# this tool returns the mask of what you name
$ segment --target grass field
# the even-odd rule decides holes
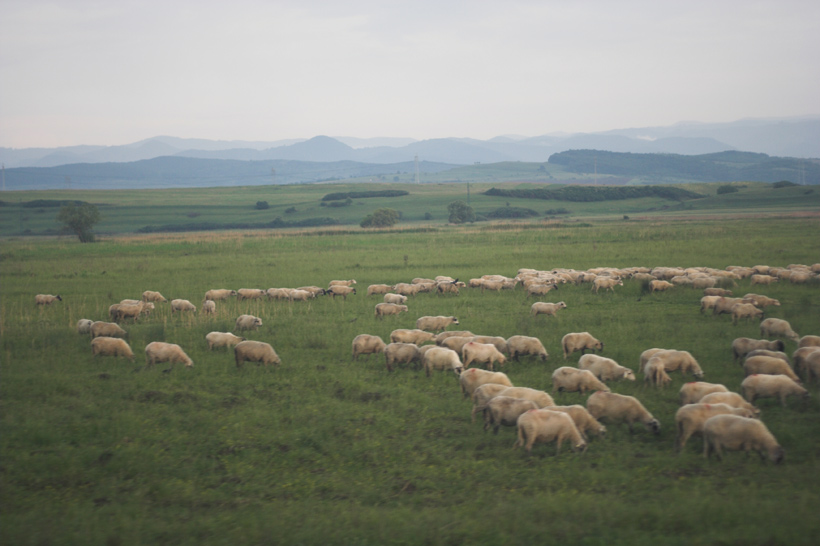
[[[2,246],[0,317],[2,380],[0,384],[0,541],[5,544],[496,544],[518,542],[585,544],[814,544],[820,528],[820,422],[817,384],[806,401],[760,400],[764,421],[787,452],[785,464],[777,466],[730,452],[722,462],[703,460],[698,437],[676,456],[673,423],[682,376],[664,391],[645,388],[642,381],[611,383],[612,391],[637,396],[663,425],[659,436],[613,424],[606,439],[593,439],[586,454],[555,453],[554,445],[537,445],[531,456],[514,449],[515,429],[505,428],[496,436],[470,421],[470,402],[462,398],[454,375],[441,373],[430,378],[410,367],[387,372],[380,355],[351,361],[350,342],[362,332],[387,338],[394,328],[411,328],[422,315],[457,315],[463,328],[485,335],[530,335],[540,338],[552,357],[545,363],[525,358],[504,367],[513,384],[551,390],[551,371],[564,364],[559,341],[566,332],[589,331],[606,343],[604,354],[635,370],[640,352],[652,346],[690,350],[706,372],[705,380],[737,390],[744,374],[731,358],[731,340],[740,336],[759,338],[756,324],[699,314],[700,291],[681,289],[650,295],[634,280],[612,293],[595,295],[585,286],[563,286],[545,300],[568,304],[557,317],[529,316],[530,303],[521,289],[497,293],[463,289],[459,296],[420,295],[408,301],[410,312],[380,321],[372,315],[376,297],[365,297],[366,286],[447,274],[464,280],[490,273],[514,275],[518,268],[771,265],[818,262],[820,222],[816,217],[788,217],[788,208],[781,217],[695,220],[673,216],[636,221],[605,218],[555,226],[478,224],[420,232],[254,231],[115,237],[84,246],[71,239],[25,238],[6,240]],[[216,317],[172,315],[164,303],[149,318],[125,326],[137,361],[91,357],[89,339],[74,332],[79,318],[105,319],[109,305],[149,289],[199,305],[206,289],[323,286],[336,278],[356,278],[359,293],[344,300],[323,298],[307,303],[229,301],[219,305]],[[283,360],[281,368],[235,367],[230,350],[207,351],[204,335],[211,331],[229,331],[241,312],[261,316],[264,326],[246,337],[271,343]],[[783,302],[766,315],[788,319],[799,334],[820,334],[820,286],[780,283],[753,291],[744,279],[734,291],[765,293]],[[143,369],[142,350],[151,340],[179,343],[196,363],[193,369]],[[33,305],[35,293],[59,293],[64,300],[44,309]],[[558,404],[584,403],[586,395],[557,393]],[[328,188],[307,187],[316,202]],[[158,197],[135,194],[149,205]]]

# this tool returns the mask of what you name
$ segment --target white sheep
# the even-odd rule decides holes
[[[675,415],[676,434],[675,445],[676,450],[681,451],[690,437],[695,434],[701,434],[706,420],[716,415],[730,414],[750,418],[754,417],[753,413],[747,409],[733,407],[727,404],[693,403],[685,405],[678,409]]]
[[[291,300],[291,295],[292,289],[288,288],[270,288],[266,290],[267,300]]]
[[[87,319],[80,319],[77,323],[76,329],[79,334],[91,334],[91,327],[94,321]]]
[[[661,348],[652,348],[646,350],[642,352],[639,358],[639,371],[645,374],[645,367],[650,358],[659,352],[666,350]]]
[[[495,345],[488,343],[479,343],[474,341],[470,341],[463,346],[461,351],[464,367],[466,368],[474,364],[485,364],[491,372],[494,368],[494,362],[498,362],[502,368],[506,362],[505,356],[497,349]]]
[[[776,299],[774,299],[764,295],[760,295],[752,293],[748,293],[742,298],[749,300],[757,307],[761,309],[770,306],[781,306],[780,302]]]
[[[635,376],[633,371],[626,367],[619,365],[615,360],[597,355],[593,354],[586,354],[581,356],[578,362],[578,368],[591,371],[598,379],[604,382],[623,379],[631,381],[635,381]]]
[[[452,294],[459,295],[459,288],[457,279],[451,282],[449,281],[437,282],[435,290],[439,294]]]
[[[202,314],[216,314],[216,303],[212,300],[206,300],[202,302],[201,310],[200,310]]]
[[[127,342],[121,338],[105,337],[95,337],[91,342],[92,356],[106,356],[123,357],[133,362],[134,358],[134,354]]]
[[[715,392],[704,395],[698,402],[700,403],[717,404],[726,404],[736,408],[741,408],[746,409],[752,413],[755,418],[759,418],[761,413],[760,409],[746,401],[740,394],[733,392]]]
[[[766,340],[756,340],[746,337],[733,339],[732,348],[734,360],[736,362],[744,357],[752,351],[760,349],[779,351],[783,351],[785,346],[782,340],[776,340],[772,341]]]
[[[61,295],[40,294],[35,295],[35,305],[50,305],[57,301],[62,301]]]
[[[718,288],[707,288],[703,290],[704,296],[720,296],[724,297],[728,296],[732,296],[732,291],[728,289]]]
[[[809,346],[805,347],[800,347],[794,351],[792,355],[794,371],[799,375],[807,376],[807,381],[810,381],[813,377],[813,373],[809,368],[809,356],[816,352],[820,352],[820,347]],[[818,359],[814,356],[814,360]]]
[[[408,312],[408,306],[404,305],[389,303],[379,303],[375,305],[374,315],[378,318],[382,318],[386,316],[397,315],[403,312]]]
[[[603,343],[594,337],[588,332],[567,333],[562,339],[562,346],[565,361],[570,354],[579,351],[583,355],[587,349],[593,352],[597,350],[603,352]]]
[[[753,304],[749,303],[738,303],[733,306],[731,311],[733,322],[733,324],[737,324],[740,319],[746,319],[747,323],[751,319],[763,319],[764,315],[764,311]]]
[[[335,299],[336,296],[342,296],[345,301],[348,295],[356,295],[356,289],[350,286],[340,285],[331,285],[326,293],[328,293]]]
[[[488,344],[492,344],[499,352],[506,355],[509,353],[506,339],[500,336],[491,336],[476,335],[471,340],[477,343]]]
[[[500,426],[516,426],[519,416],[525,412],[539,408],[533,401],[501,395],[498,395],[489,400],[487,404],[483,409],[485,421],[484,428],[485,431],[492,427],[494,434],[497,434]]]
[[[475,414],[480,411],[483,411],[490,399],[500,394],[500,392],[509,388],[511,388],[506,385],[495,383],[489,383],[478,386],[472,393],[471,398],[473,402],[473,407],[471,413],[471,422],[475,422]]]
[[[798,348],[813,347],[820,347],[820,336],[816,335],[806,335],[798,339]]]
[[[350,287],[355,284],[357,284],[355,279],[350,279],[348,280],[332,280],[329,282],[329,286],[343,286]]]
[[[470,337],[453,336],[443,340],[439,345],[440,346],[448,348],[454,350],[460,354],[462,354],[463,348],[467,343],[471,342],[476,338]]]
[[[800,378],[792,369],[788,362],[778,357],[761,355],[757,356],[747,356],[743,364],[744,372],[746,376],[758,374],[775,375],[785,375],[796,382],[800,382]]]
[[[766,285],[778,282],[778,278],[768,275],[752,275],[750,279],[750,285],[753,286],[757,284]]]
[[[258,317],[251,315],[247,314],[243,314],[236,318],[235,324],[234,331],[255,330],[263,324],[262,319]]]
[[[393,286],[393,291],[398,294],[408,296],[414,296],[418,294],[421,289],[421,285],[417,284],[405,283],[398,283]]]
[[[435,346],[430,346],[429,350],[427,350],[421,358],[422,366],[428,378],[431,376],[433,370],[452,371],[457,375],[461,374],[464,368],[457,352],[443,347]]]
[[[127,319],[133,319],[135,322],[146,310],[148,305],[154,306],[154,304],[150,302],[143,302],[141,301],[137,303],[123,303],[117,304],[113,314],[114,319],[118,322]]]
[[[312,298],[315,298],[321,295],[324,295],[326,291],[325,289],[318,286],[312,285],[305,286],[299,287],[295,290],[301,290],[306,291],[312,294]]]
[[[194,363],[179,345],[165,342],[152,342],[145,346],[146,364],[147,367],[153,366],[154,364],[164,362],[177,363],[181,363],[188,367],[193,367]]]
[[[417,329],[396,329],[391,332],[390,337],[391,342],[398,343],[412,343],[418,345],[420,345],[428,341],[433,341],[436,336],[432,333]]]
[[[588,370],[582,370],[581,369],[565,366],[556,369],[552,374],[553,392],[579,392],[583,394],[588,391],[593,391],[600,390],[609,392],[610,388],[596,378],[594,374]]]
[[[714,310],[717,304],[724,296],[712,295],[704,295],[700,300],[700,313],[712,309],[714,315]]]
[[[290,301],[308,301],[316,297],[314,293],[310,291],[298,289],[292,289],[290,292]]]
[[[587,399],[586,406],[591,415],[598,420],[603,420],[613,423],[627,422],[630,433],[633,433],[633,423],[642,423],[649,430],[656,434],[660,434],[660,423],[641,403],[636,397],[601,391],[597,391]]]
[[[667,281],[661,280],[651,280],[649,283],[650,292],[653,293],[657,291],[665,291],[674,287],[675,285]]]
[[[407,300],[407,296],[402,295],[393,293],[385,293],[383,299],[384,303],[400,304],[405,304]]]
[[[181,299],[175,299],[171,301],[171,307],[172,313],[179,311],[180,312],[195,312],[196,308],[189,300]]]
[[[205,336],[206,342],[207,340],[209,350],[213,350],[214,348],[225,347],[229,347],[237,344],[246,338],[237,336],[229,332],[221,332],[213,331]]]
[[[721,384],[717,384],[696,381],[686,383],[682,386],[679,392],[680,400],[681,405],[691,404],[699,402],[702,398],[708,394],[719,392],[729,392],[728,388]]]
[[[382,339],[379,336],[366,334],[360,334],[355,337],[352,342],[352,359],[357,360],[359,355],[366,354],[375,354],[382,353],[386,345]]]
[[[149,302],[154,302],[163,303],[168,301],[160,292],[147,290],[142,293],[142,301]]]
[[[520,356],[525,355],[537,356],[542,361],[546,361],[549,356],[543,344],[538,338],[534,337],[519,335],[514,335],[506,340],[506,344],[509,355],[513,360],[518,361]]]
[[[477,368],[470,368],[463,371],[459,378],[460,387],[464,397],[471,397],[473,393],[479,386],[490,383],[499,384],[509,387],[513,386],[507,375],[502,372],[493,372]]]
[[[376,295],[381,295],[390,293],[393,289],[393,286],[385,284],[374,284],[368,286],[367,292],[367,296]]]
[[[558,310],[567,308],[565,302],[561,301],[556,303],[548,302],[537,302],[531,305],[531,315],[536,316],[540,314],[545,314],[551,316],[555,316]]]
[[[680,371],[684,376],[690,372],[696,379],[700,379],[705,375],[698,363],[688,351],[672,350],[664,350],[654,354],[650,359],[659,359],[663,361],[665,371],[669,372]]]
[[[469,331],[463,330],[454,330],[452,331],[446,331],[436,334],[435,333],[434,342],[438,345],[442,345],[445,339],[452,337],[464,337],[471,338],[475,336],[475,334]]]
[[[760,324],[760,335],[763,337],[784,337],[796,342],[799,341],[799,335],[794,331],[786,320],[773,318],[764,319]]]
[[[623,286],[623,282],[619,277],[614,277],[598,276],[593,282],[593,286],[592,290],[597,294],[600,288],[614,292],[614,286]]]
[[[458,319],[453,316],[424,316],[417,319],[416,324],[416,328],[419,329],[432,332],[438,332],[446,330],[447,327],[452,324],[458,325],[459,323]]]
[[[387,370],[392,372],[394,364],[410,364],[414,362],[420,362],[421,356],[419,349],[415,344],[409,343],[391,343],[386,345],[383,351],[385,358],[385,362]]]
[[[227,299],[233,296],[237,296],[237,291],[228,289],[211,289],[206,292],[204,298],[206,300],[210,300],[214,301]]]
[[[527,288],[527,297],[545,295],[553,290],[558,290],[558,287],[556,283],[538,283],[536,284],[530,284]]]
[[[762,421],[729,414],[710,417],[703,425],[704,449],[704,457],[708,459],[714,451],[718,458],[722,459],[724,449],[730,450],[757,451],[763,460],[766,455],[776,464],[782,462],[785,457],[785,450],[781,447]]]
[[[666,371],[664,359],[653,357],[649,359],[643,369],[645,382],[656,387],[662,388],[671,383],[673,381]]]
[[[127,332],[121,328],[118,324],[114,323],[99,321],[95,321],[91,325],[89,330],[92,338],[101,337],[127,337]]]
[[[789,377],[785,375],[773,375],[760,374],[747,376],[741,383],[741,389],[743,396],[750,404],[754,404],[756,399],[761,398],[775,397],[779,398],[783,407],[786,407],[786,398],[789,396],[796,396],[805,398],[809,398],[809,392]]]
[[[606,427],[596,420],[585,407],[575,404],[576,405],[554,406],[545,406],[541,409],[545,409],[567,413],[572,419],[585,441],[589,441],[587,433],[592,433],[599,437],[605,437],[606,433]]]
[[[266,295],[266,291],[261,289],[252,289],[242,288],[237,291],[237,300],[252,299],[263,299]]]
[[[816,381],[820,381],[820,347],[804,347],[799,350],[810,349],[814,349],[805,357],[805,370],[807,382]]]
[[[530,453],[535,442],[541,442],[546,443],[555,441],[557,445],[556,455],[560,454],[561,446],[564,440],[570,440],[573,452],[586,451],[587,444],[572,419],[567,413],[542,409],[526,411],[517,420],[518,438],[513,447],[523,446]]]
[[[246,340],[237,344],[234,348],[235,361],[237,368],[241,367],[244,362],[256,362],[267,366],[274,365],[278,367],[281,365],[281,359],[270,344],[258,341]]]

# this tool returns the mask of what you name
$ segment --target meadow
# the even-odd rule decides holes
[[[612,391],[638,397],[662,424],[660,436],[614,424],[581,455],[538,444],[531,455],[513,448],[515,428],[503,428],[496,436],[470,421],[471,403],[462,397],[454,374],[438,373],[429,378],[410,366],[388,372],[380,355],[351,360],[350,343],[361,332],[388,338],[394,328],[411,328],[422,315],[455,315],[461,328],[488,335],[539,337],[551,355],[547,362],[524,358],[503,368],[515,385],[551,390],[551,371],[564,364],[559,339],[568,332],[588,331],[606,343],[602,354],[636,370],[639,353],[652,346],[688,350],[699,360],[708,380],[738,390],[744,373],[731,359],[731,341],[737,337],[759,337],[757,324],[699,314],[700,291],[682,288],[650,295],[637,280],[597,296],[586,286],[564,286],[543,299],[568,305],[555,317],[529,316],[530,300],[521,289],[496,293],[465,289],[457,296],[419,295],[408,302],[409,313],[377,320],[365,287],[445,274],[466,280],[489,273],[513,276],[519,268],[771,265],[818,262],[820,219],[783,216],[715,219],[668,216],[626,221],[616,217],[581,222],[441,226],[428,231],[270,230],[140,236],[106,236],[99,243],[82,245],[70,238],[16,238],[3,241],[1,258],[0,517],[2,544],[501,544],[515,541],[578,544],[814,544],[820,530],[820,403],[816,384],[809,400],[759,400],[764,421],[787,452],[782,466],[732,452],[721,461],[703,459],[700,438],[694,438],[679,456],[673,449],[678,390],[687,379],[675,373],[670,388],[655,390],[638,381],[611,383]],[[124,325],[137,361],[91,357],[89,338],[74,331],[78,319],[106,320],[108,305],[150,289],[199,305],[207,289],[325,286],[331,279],[357,279],[358,294],[345,300],[326,297],[309,302],[230,301],[218,305],[216,317],[172,314],[164,303],[148,318]],[[208,350],[203,336],[211,331],[229,331],[242,312],[262,317],[263,326],[245,337],[271,343],[282,359],[282,367],[234,366],[232,351]],[[777,284],[753,289],[742,279],[735,293],[758,292],[782,301],[766,315],[788,319],[799,334],[820,334],[820,285]],[[195,362],[194,368],[144,368],[143,347],[153,340],[180,344]],[[42,309],[33,305],[36,293],[61,294],[63,301]],[[557,404],[584,404],[586,395],[559,392]]]

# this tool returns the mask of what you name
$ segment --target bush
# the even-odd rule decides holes
[[[783,181],[775,182],[772,187],[778,189],[776,188],[792,187],[798,185],[796,184],[786,180],[781,180]]]
[[[268,209],[270,208],[268,202],[266,201],[257,201],[256,204],[255,208],[259,210],[263,210]]]
[[[391,227],[397,223],[401,214],[394,209],[384,208],[379,208],[371,214],[364,218],[360,224],[361,228],[368,228],[372,227],[377,228]]]
[[[721,195],[730,193],[734,193],[740,191],[735,187],[731,185],[722,185],[718,187],[717,191],[717,195]]]
[[[92,231],[93,226],[100,221],[100,215],[99,211],[95,205],[88,203],[83,203],[78,205],[73,202],[69,202],[62,206],[56,217],[57,221],[63,224],[65,230],[75,233],[81,242],[85,243],[94,241],[95,237]]]
[[[475,214],[472,208],[463,201],[459,200],[450,203],[447,208],[449,215],[448,222],[456,224],[461,224],[467,222],[475,222]]]
[[[502,218],[523,218],[539,216],[538,212],[534,210],[526,208],[506,206],[507,207],[501,207],[484,214],[489,218],[497,219]]]
[[[295,206],[292,206],[288,208],[283,211],[287,214],[298,212]]]

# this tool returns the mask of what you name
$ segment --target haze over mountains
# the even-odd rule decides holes
[[[25,167],[49,167],[81,163],[125,163],[167,156],[207,159],[250,161],[282,160],[320,162],[349,161],[376,164],[391,164],[412,161],[416,155],[421,161],[459,165],[508,161],[546,162],[552,154],[572,149],[591,149],[615,152],[697,155],[733,150],[763,153],[770,155],[803,158],[820,158],[820,116],[792,119],[770,120],[759,119],[717,124],[693,123],[680,123],[673,126],[623,129],[591,134],[545,135],[535,137],[501,136],[488,140],[465,138],[444,138],[417,141],[409,138],[366,138],[317,136],[309,139],[293,139],[268,142],[254,141],[219,141],[160,136],[122,146],[100,146],[86,145],[56,148],[0,149],[0,159],[6,168]]]

